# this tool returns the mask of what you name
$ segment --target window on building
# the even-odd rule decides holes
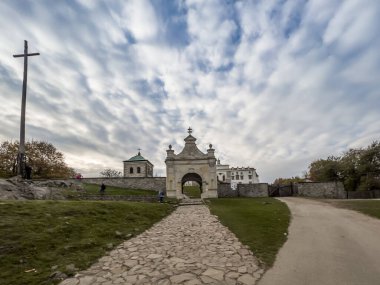
[[[239,175],[236,175],[236,180],[239,180]]]
[[[141,168],[139,167],[137,167],[137,173],[141,173]]]
[[[241,176],[241,180],[244,180],[244,176],[242,174]]]
[[[133,167],[130,167],[130,173],[133,174]]]
[[[251,179],[252,179],[252,175],[248,175],[248,178]]]
[[[225,181],[225,175],[223,175],[223,181]]]
[[[234,176],[231,176],[231,180],[234,180]]]

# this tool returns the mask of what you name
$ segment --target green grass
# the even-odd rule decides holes
[[[51,273],[58,270],[69,275],[74,274],[66,269],[66,265],[73,264],[80,270],[87,268],[113,246],[143,231],[172,211],[173,207],[167,204],[126,202],[83,201],[0,201],[0,284],[10,284],[14,285],[27,284],[55,284],[59,281],[48,279]],[[58,269],[51,269],[55,264]]]
[[[112,195],[133,196],[157,196],[157,191],[150,190],[134,189],[130,189],[112,186],[106,186],[105,195]],[[75,190],[69,189],[65,189],[63,192],[65,196],[69,196],[74,197],[81,195],[79,194],[96,195],[100,195],[99,188],[100,190],[100,185],[90,184],[83,184],[84,192],[79,192]]]
[[[223,198],[219,199],[210,199],[209,205],[211,212],[219,217],[220,221],[232,231],[239,239],[242,243],[250,247],[253,252],[265,265],[268,268],[272,266],[274,262],[277,253],[287,239],[287,234],[290,218],[290,212],[286,204],[272,198]]]
[[[333,205],[338,207],[345,208],[357,211],[370,216],[380,219],[380,200],[324,200],[322,201],[327,202]]]
[[[201,193],[200,188],[199,186],[183,186],[183,193],[186,195],[190,198],[199,198],[201,197]]]

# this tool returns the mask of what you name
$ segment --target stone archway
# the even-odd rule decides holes
[[[195,142],[196,138],[191,135],[192,131],[189,127],[189,135],[184,139],[185,145],[182,151],[178,154],[174,154],[174,150],[172,150],[172,146],[170,144],[167,153],[167,157],[165,161],[167,174],[166,181],[167,197],[174,197],[179,199],[183,199],[183,184],[187,181],[194,181],[200,184],[201,190],[201,198],[213,198],[218,197],[217,192],[216,157],[215,159],[214,150],[210,144],[206,154],[199,150]]]

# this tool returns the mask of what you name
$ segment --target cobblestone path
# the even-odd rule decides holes
[[[261,276],[263,271],[259,266],[257,260],[246,246],[242,245],[232,233],[218,221],[216,217],[211,215],[207,207],[202,205],[180,207],[167,217],[142,234],[123,243],[86,270],[78,273],[74,278],[66,279],[60,285],[125,284],[156,284],[160,285],[181,284],[254,284]]]

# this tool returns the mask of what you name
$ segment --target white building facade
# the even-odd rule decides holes
[[[219,161],[218,159],[216,167],[217,173],[217,177],[218,181],[227,183],[231,183],[231,187],[235,189],[236,188],[236,184],[252,184],[259,183],[259,177],[257,173],[255,168],[251,167],[231,167],[230,169],[229,165],[220,163],[220,159]]]
[[[231,182],[234,182],[238,184],[250,184],[259,183],[259,177],[257,173],[255,168],[249,167],[232,167],[231,169],[230,167],[231,175]]]

